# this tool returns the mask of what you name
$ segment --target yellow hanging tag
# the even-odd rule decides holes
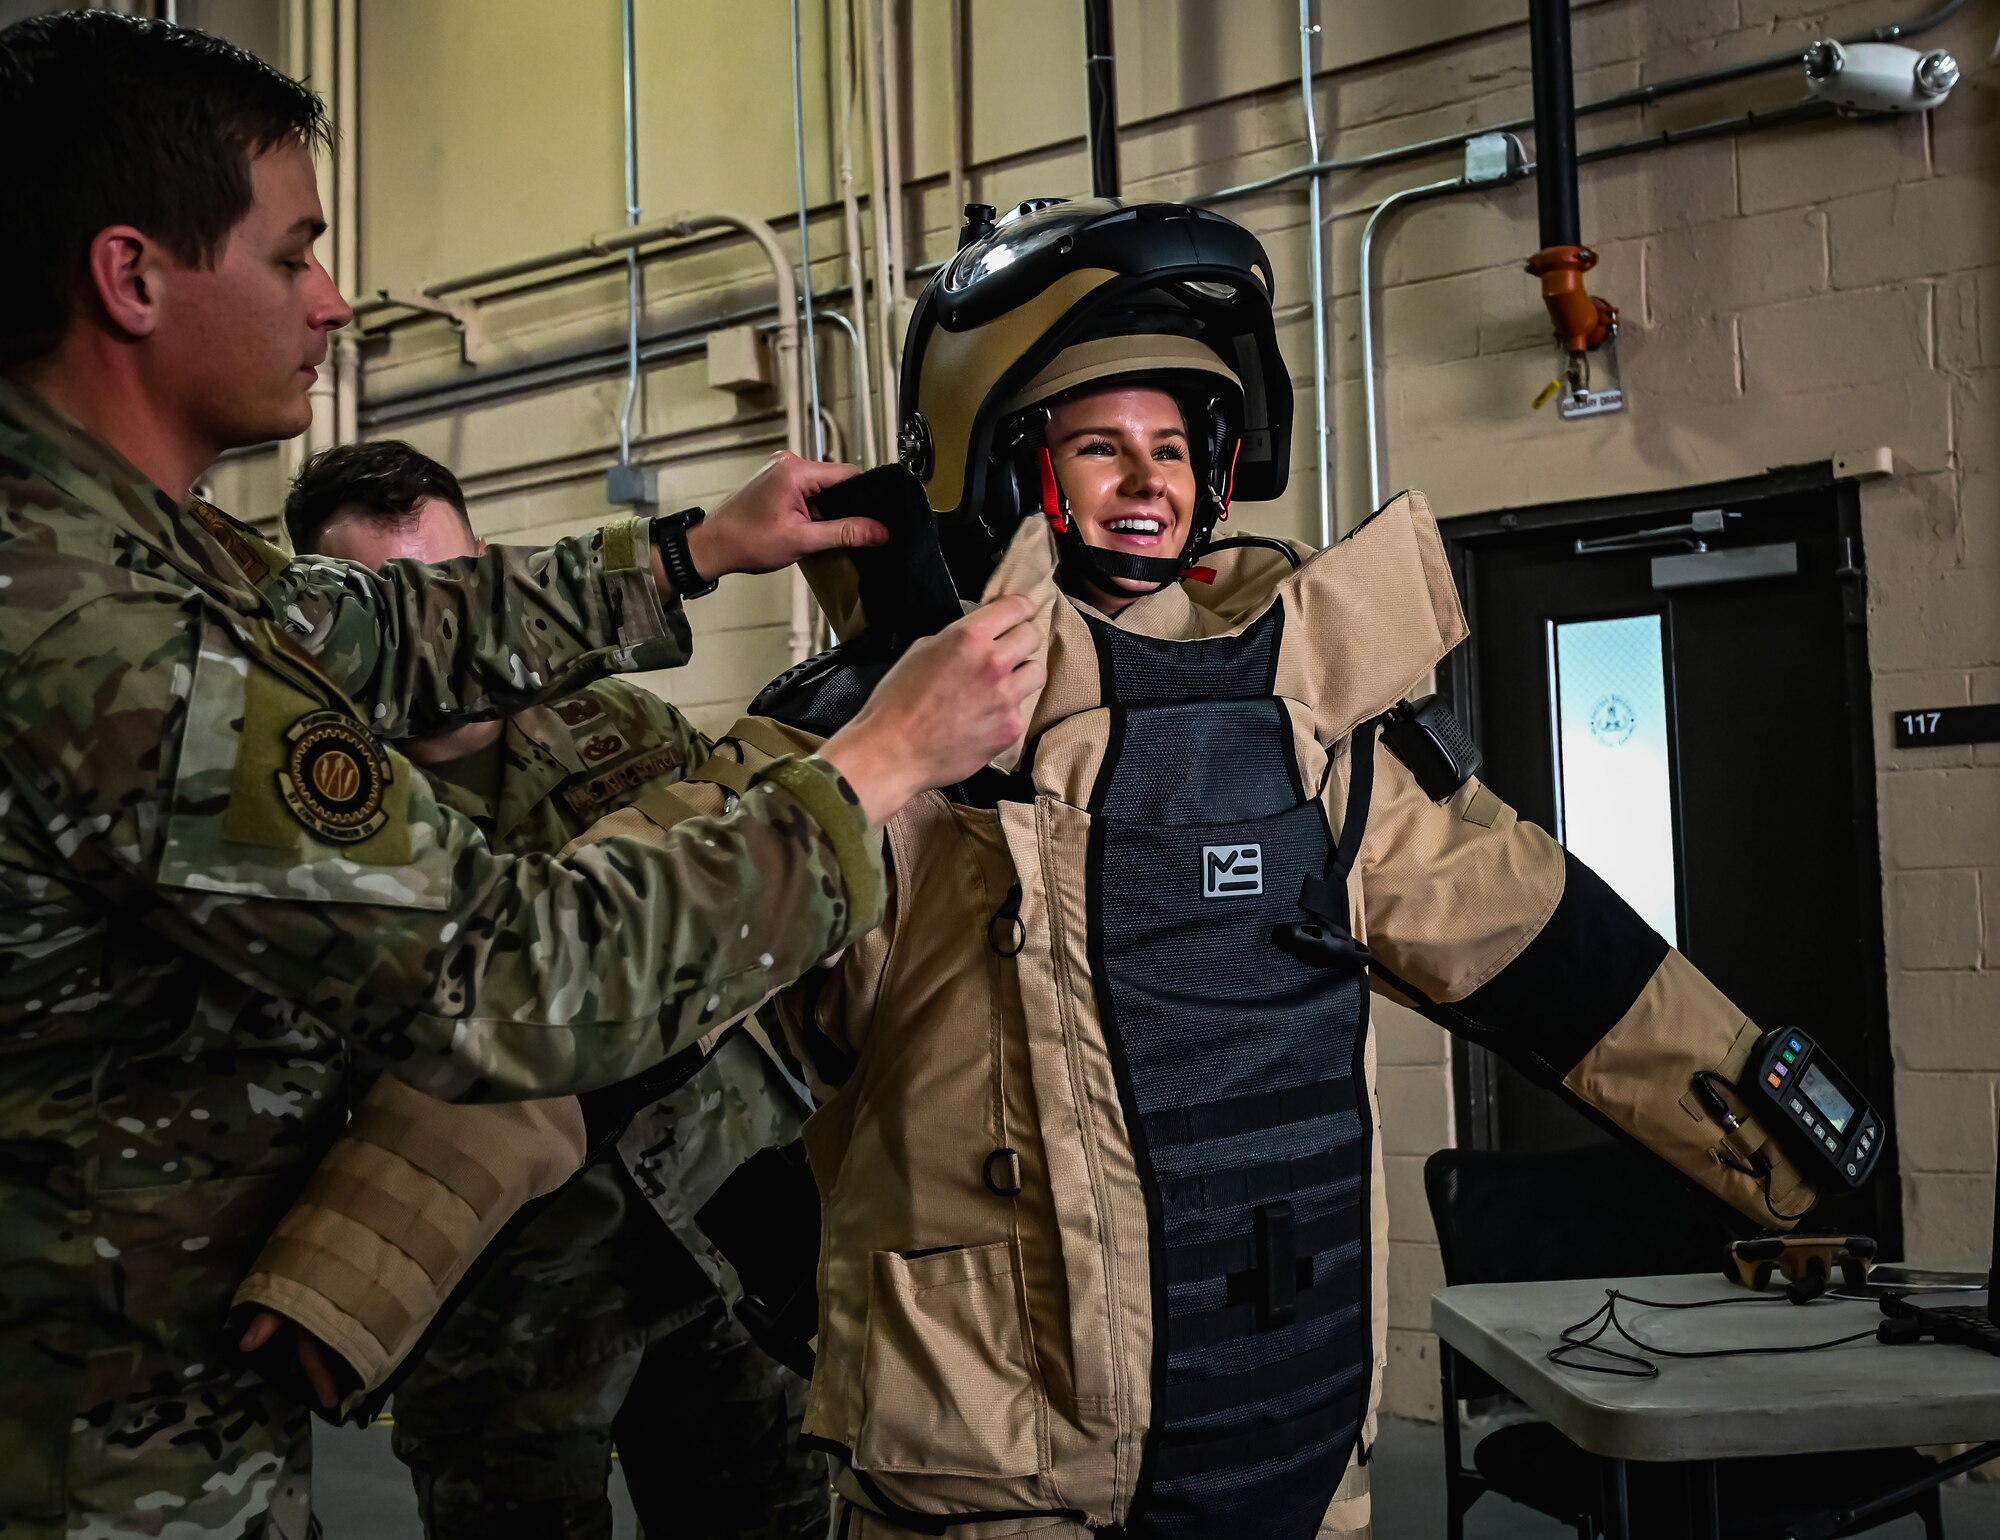
[[[1533,410],[1540,410],[1559,393],[1562,387],[1562,382],[1558,379],[1548,383],[1535,398],[1532,404]]]

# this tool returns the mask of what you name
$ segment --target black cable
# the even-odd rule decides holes
[[[1760,1150],[1751,1152],[1747,1161],[1740,1161],[1725,1152],[1717,1155],[1718,1162],[1727,1168],[1759,1182],[1763,1201],[1768,1212],[1782,1223],[1789,1225],[1804,1219],[1813,1207],[1812,1201],[1795,1214],[1788,1214],[1777,1208],[1771,1188],[1773,1169],[1768,1157]],[[1717,1089],[1718,1085],[1733,1092],[1737,1090],[1726,1077],[1712,1069],[1695,1070],[1692,1080],[1695,1093],[1728,1134],[1743,1125],[1744,1119],[1737,1114]]]
[[[1548,1361],[1577,1371],[1645,1379],[1657,1378],[1660,1367],[1650,1359],[1598,1344],[1607,1331],[1612,1331],[1645,1354],[1660,1358],[1691,1359],[1776,1355],[1821,1350],[1877,1337],[1874,1329],[1822,1342],[1793,1345],[1695,1350],[1676,1350],[1659,1347],[1636,1338],[1616,1316],[1619,1301],[1651,1308],[1686,1310],[1728,1305],[1789,1303],[1784,1295],[1733,1296],[1689,1302],[1657,1301],[1607,1288],[1606,1303],[1586,1319],[1562,1330],[1560,1344],[1545,1355]],[[1594,1353],[1630,1368],[1594,1363],[1572,1356],[1581,1352]],[[1579,1335],[1595,1324],[1598,1328],[1587,1337]]]

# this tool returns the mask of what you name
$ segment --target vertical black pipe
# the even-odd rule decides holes
[[[1087,103],[1087,134],[1093,197],[1116,197],[1120,190],[1111,0],[1084,0]]]
[[[1581,245],[1578,207],[1574,104],[1569,0],[1529,0],[1533,96],[1536,140],[1535,152],[1542,247]]]

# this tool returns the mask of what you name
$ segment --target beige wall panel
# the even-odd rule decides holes
[[[1891,874],[1887,884],[1887,918],[1889,955],[1894,965],[1906,970],[1943,970],[1976,968],[1981,961],[1983,941],[1980,908],[1980,873],[1975,867]],[[1904,1129],[1906,1149],[1914,1129]],[[1929,1167],[1930,1163],[1912,1154],[1911,1159]]]
[[[1993,1228],[1993,1178],[1990,1168],[1978,1174],[1927,1174],[1920,1178],[1904,1180],[1904,1221],[1907,1258],[1918,1265],[1961,1267],[1990,1257]]]
[[[649,220],[687,209],[726,208],[761,218],[794,222],[797,202],[792,106],[790,9],[784,0],[642,0],[637,9],[641,201]],[[801,3],[801,70],[806,140],[807,206],[838,197],[834,174],[827,6],[822,0]],[[620,111],[616,73],[604,81],[613,113]],[[615,17],[617,8],[606,0],[600,8]]]
[[[268,533],[276,531],[281,523],[282,504],[288,486],[283,457],[276,447],[228,456],[210,468],[201,479],[216,506]]]
[[[2000,972],[1892,972],[1888,982],[1896,1064],[1911,1070],[1944,1071],[2000,1071],[2000,1037],[1992,1031],[1993,1022],[2000,1019]],[[2000,773],[1966,772],[1988,776],[1985,794],[1990,800],[2000,793]],[[1912,1109],[1904,1108],[1901,1121],[1909,1122]]]
[[[1391,1328],[1428,1333],[1430,1325],[1430,1295],[1445,1284],[1441,1253],[1437,1245],[1411,1242],[1392,1247],[1389,1262],[1390,1297],[1389,1322]]]
[[[363,167],[361,290],[390,285],[417,287],[471,270],[565,245],[623,220],[619,20],[615,4],[549,6],[540,0],[360,0],[360,160]]]
[[[1391,1329],[1388,1334],[1388,1362],[1383,1381],[1382,1409],[1386,1414],[1435,1421],[1441,1417],[1441,1389],[1437,1339],[1427,1330]]]
[[[1897,1131],[1902,1159],[1906,1167],[1935,1172],[1983,1173],[1991,1169],[1996,1149],[1995,1080],[1990,1076],[1971,1074],[1945,1074],[1905,1071],[1899,1079],[1898,1094],[1920,1101],[1932,1114],[1905,1124]]]

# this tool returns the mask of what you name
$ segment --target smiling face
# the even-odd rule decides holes
[[[1117,387],[1066,400],[1051,409],[1047,436],[1056,472],[1083,541],[1090,546],[1146,557],[1177,557],[1186,545],[1197,500],[1196,480],[1183,414],[1174,397],[1160,388]],[[1112,614],[1157,586],[1144,580],[1112,579],[1115,588],[1108,592],[1088,583],[1090,599]]]

